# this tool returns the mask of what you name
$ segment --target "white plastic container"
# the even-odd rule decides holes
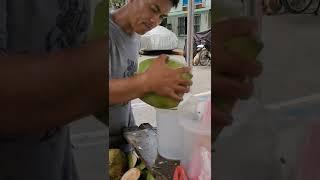
[[[186,93],[184,96],[183,101],[179,103],[179,105],[176,110],[168,109],[161,109],[155,108],[156,114],[156,118],[158,137],[158,151],[161,156],[168,159],[176,160],[180,160],[183,156],[184,149],[183,148],[183,132],[182,128],[179,123],[179,118],[181,115],[181,113],[186,113],[187,111],[187,116],[197,119],[198,118],[196,110],[197,104],[197,99],[189,93]]]
[[[194,163],[196,158],[200,158],[197,154],[201,149],[205,148],[205,150],[211,153],[211,126],[207,126],[201,127],[200,122],[199,120],[193,120],[187,117],[182,117],[178,120],[180,124],[183,129],[183,147],[184,151],[183,156],[181,159],[181,164],[185,169],[189,177],[191,177],[191,174],[190,176],[192,170],[197,171],[196,168],[206,169],[203,167],[201,167],[201,164]],[[207,158],[206,162],[207,161],[210,162],[211,158]],[[211,167],[206,166],[206,168],[211,169]]]
[[[182,146],[183,137],[182,136],[182,129],[180,125],[179,127],[178,120],[178,110],[156,109],[156,120],[157,124],[158,140],[158,151],[161,156],[165,158],[173,160],[177,160],[181,159],[183,151]]]
[[[199,96],[190,96],[187,101],[179,106],[179,125],[181,126],[183,134],[183,155],[180,160],[181,164],[187,172],[189,178],[199,178],[201,173],[202,175],[201,179],[211,179],[211,113],[210,108],[212,107],[207,105],[210,103],[210,94]]]

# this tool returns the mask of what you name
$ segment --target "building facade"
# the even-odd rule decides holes
[[[163,21],[162,25],[164,26],[175,33],[178,37],[179,41],[178,46],[178,48],[183,48],[185,43],[185,41],[187,34],[187,15],[188,0],[180,0],[179,4],[178,4],[177,8],[173,8],[168,15],[168,17]],[[194,24],[194,32],[204,31],[209,29],[211,26],[211,0],[193,0],[195,1]]]

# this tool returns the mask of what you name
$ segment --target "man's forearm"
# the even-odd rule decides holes
[[[107,39],[99,41],[91,42],[78,48],[67,49],[57,53],[42,55],[18,55],[0,56],[0,108],[1,124],[0,129],[1,133],[26,133],[39,130],[43,130],[66,124],[77,118],[93,113],[107,107],[107,93],[108,89],[107,80]]]
[[[114,104],[125,103],[136,98],[140,97],[147,92],[148,92],[148,89],[145,76],[144,74],[140,74],[133,77],[128,78],[124,79],[115,79],[109,80],[109,103],[110,105]]]

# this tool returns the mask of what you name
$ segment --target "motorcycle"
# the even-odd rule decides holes
[[[208,30],[204,31],[195,33],[193,37],[193,52],[192,65],[195,66],[201,65],[202,66],[210,66],[211,64],[211,60],[212,56],[211,51],[211,28]],[[185,43],[184,50],[184,57],[185,55],[186,49],[186,45]]]
[[[197,52],[194,58],[193,59],[192,64],[195,66],[199,65],[199,64],[203,66],[210,66],[211,64],[211,52],[206,48],[204,44],[199,44],[201,45],[197,45],[197,49],[196,53]]]

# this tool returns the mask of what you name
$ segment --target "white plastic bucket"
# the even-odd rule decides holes
[[[158,140],[158,151],[161,156],[168,159],[177,160],[181,159],[183,152],[182,146],[183,144],[182,128],[181,127],[178,123],[178,110],[158,109],[156,109],[156,120],[157,124]]]

